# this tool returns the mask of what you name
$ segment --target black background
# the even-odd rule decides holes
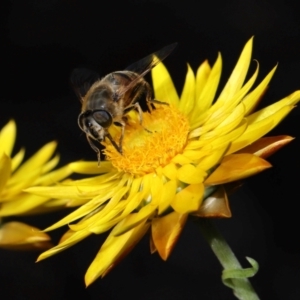
[[[218,50],[222,52],[224,69],[222,77],[222,85],[226,81],[245,43],[251,36],[255,36],[253,57],[260,62],[260,80],[279,61],[279,67],[261,104],[265,106],[300,88],[300,22],[298,5],[284,1],[270,1],[238,0],[218,2],[213,0],[201,3],[197,1],[141,0],[101,2],[95,1],[62,0],[34,1],[13,0],[1,2],[1,74],[2,81],[0,109],[0,128],[12,118],[16,120],[18,128],[18,138],[15,150],[25,145],[28,157],[49,140],[58,140],[62,163],[83,159],[96,159],[77,125],[77,117],[81,106],[68,84],[69,76],[72,69],[79,66],[89,66],[99,69],[102,75],[121,69],[141,58],[177,40],[180,46],[165,60],[180,94],[186,71],[186,61],[195,70],[206,57],[212,64],[216,58]],[[188,299],[233,299],[232,292],[221,284],[220,277],[221,268],[193,222],[188,222],[176,247],[168,261],[164,262],[155,254],[150,256],[148,237],[144,238],[127,258],[103,279],[99,279],[89,288],[85,290],[83,279],[85,271],[103,242],[105,235],[91,237],[72,248],[38,264],[33,264],[39,253],[0,251],[0,299],[72,299],[76,297],[82,299]],[[248,180],[242,189],[230,197],[233,215],[230,220],[219,220],[217,224],[242,263],[246,267],[245,256],[254,257],[260,264],[260,271],[251,281],[262,299],[300,299],[300,252],[298,215],[300,162],[299,157],[300,143],[297,139],[269,159],[274,167]],[[286,134],[299,137],[299,108],[295,108],[291,114],[273,131],[272,135]],[[18,219],[44,228],[63,216],[65,212],[55,214]],[[64,229],[51,233],[55,243]]]

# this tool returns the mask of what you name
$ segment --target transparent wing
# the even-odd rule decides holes
[[[177,45],[177,43],[173,43],[173,44],[166,46],[160,50],[151,54],[136,62],[127,67],[125,70],[131,71],[140,74],[141,76],[145,76],[146,72],[147,73],[153,68],[167,57],[174,49]]]
[[[124,94],[130,89],[143,77],[153,68],[166,58],[174,49],[177,45],[179,43],[174,43],[167,46],[166,46],[160,50],[151,54],[136,62],[127,67],[125,70],[131,71],[138,74],[138,75],[131,83],[126,86],[123,87],[119,92],[120,96]]]
[[[70,76],[70,83],[78,98],[82,101],[82,99],[86,94],[92,85],[94,83],[99,80],[100,80],[100,78],[99,74],[95,71],[89,69],[83,68],[77,68],[72,71],[72,72]]]

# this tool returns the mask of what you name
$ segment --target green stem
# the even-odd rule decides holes
[[[233,289],[233,293],[238,299],[245,300],[255,300],[259,299],[258,295],[257,295],[247,277],[253,276],[258,270],[258,266],[256,262],[252,259],[248,259],[253,268],[246,269],[242,269],[242,267],[229,246],[210,219],[206,218],[197,218],[197,222],[204,237],[208,243],[224,269],[222,277],[224,284]]]

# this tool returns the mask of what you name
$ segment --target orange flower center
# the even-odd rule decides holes
[[[141,127],[139,120],[138,115],[135,111],[129,115],[126,125],[124,137],[122,145],[123,151],[122,156],[108,140],[103,143],[106,148],[104,152],[108,160],[110,160],[115,168],[121,171],[135,175],[143,175],[155,171],[159,166],[164,167],[176,155],[182,152],[187,141],[189,129],[189,123],[187,118],[178,110],[173,107],[166,105],[157,105],[157,108],[150,113],[147,112],[143,113],[143,122]],[[120,137],[120,131],[111,134],[117,142]]]

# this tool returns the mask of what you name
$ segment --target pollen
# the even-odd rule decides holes
[[[151,113],[147,112],[143,113],[143,121],[141,126],[137,113],[129,114],[122,145],[124,153],[120,154],[108,140],[104,142],[106,159],[111,161],[114,167],[121,171],[134,175],[144,175],[155,171],[159,167],[165,167],[175,155],[182,153],[187,142],[189,130],[189,124],[188,120],[180,111],[173,107],[168,105],[157,105],[156,109],[153,109]],[[117,142],[120,137],[120,132],[114,134],[114,138]]]

